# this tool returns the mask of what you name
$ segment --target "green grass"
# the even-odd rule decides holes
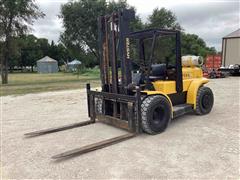
[[[9,84],[5,85],[1,85],[1,92],[0,96],[13,95],[17,95],[31,93],[43,92],[61,90],[77,89],[84,88],[86,84],[87,83],[91,83],[92,86],[95,87],[99,86],[100,82],[99,74],[99,70],[97,69],[85,69],[83,74],[63,73],[46,74],[30,73],[10,73],[9,76]]]

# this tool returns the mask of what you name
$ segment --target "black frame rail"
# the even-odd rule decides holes
[[[87,94],[88,110],[88,114],[92,122],[95,122],[97,118],[97,120],[104,123],[120,128],[127,130],[133,133],[141,133],[141,94],[140,89],[137,85],[135,95],[130,95],[111,93],[107,92],[93,91],[90,88],[90,84],[87,84]],[[105,100],[114,102],[120,105],[126,105],[128,110],[125,119],[115,117],[115,114],[111,115],[109,115],[105,114],[104,109],[102,113],[97,113],[96,108],[96,98],[98,98],[102,99],[103,105],[104,105]]]

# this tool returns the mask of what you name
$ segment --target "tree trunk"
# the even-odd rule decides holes
[[[7,48],[8,44],[6,40],[5,45],[5,47],[3,49],[3,55],[1,61],[1,72],[2,84],[8,84],[8,59],[9,55],[8,54],[8,50]]]
[[[10,14],[9,22],[6,29],[5,33],[6,37],[5,42],[3,48],[3,56],[1,64],[1,70],[2,84],[8,84],[8,65],[10,54],[10,49],[11,37],[12,27],[13,15],[11,11]]]
[[[14,66],[9,66],[9,72],[12,73],[13,73],[14,70]]]
[[[4,56],[1,63],[1,70],[2,84],[8,84],[8,63],[6,59],[5,58]]]
[[[8,63],[9,59],[10,47],[10,39],[12,39],[8,36],[7,35],[6,40],[4,44],[5,44],[3,51],[3,55],[1,67],[1,68],[2,84],[8,84]]]
[[[33,72],[33,64],[31,67],[31,71]]]

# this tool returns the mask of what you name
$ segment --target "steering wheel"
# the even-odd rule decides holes
[[[138,63],[134,61],[131,61],[140,68],[138,69],[145,74],[147,71],[147,65],[146,67],[145,63],[143,59],[139,59],[139,62]]]

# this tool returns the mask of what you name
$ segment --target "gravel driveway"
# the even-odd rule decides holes
[[[85,90],[62,91],[45,93],[1,97],[2,115],[1,152],[1,173],[3,179],[29,179],[36,178],[45,179],[49,178],[54,179],[73,179],[77,178],[92,179],[107,179],[111,178],[138,179],[148,179],[152,178],[163,179],[167,178],[171,179],[175,178],[182,179],[198,179],[202,178],[207,179],[223,179],[230,178],[237,179],[240,177],[239,168],[239,123],[240,119],[239,108],[240,100],[239,96],[240,92],[240,77],[228,77],[230,78],[210,80],[209,86],[214,90],[215,102],[213,110],[209,115],[202,116],[188,115],[174,120],[169,127],[164,133],[154,136],[143,134],[137,137],[121,143],[96,151],[87,154],[62,161],[53,161],[50,157],[56,154],[91,143],[117,136],[126,132],[103,124],[98,123],[88,126],[32,138],[24,138],[23,134],[35,130],[63,125],[81,121],[88,120],[87,111],[86,95]]]

